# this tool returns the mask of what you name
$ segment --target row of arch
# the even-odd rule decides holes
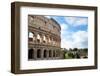
[[[29,41],[39,43],[47,43],[52,44],[58,46],[60,46],[60,40],[56,38],[52,38],[48,36],[37,34],[36,34],[33,32],[29,32],[28,36],[29,40]]]
[[[60,57],[60,51],[58,50],[45,50],[47,49],[43,50],[39,49],[35,50],[33,49],[29,49],[28,52],[28,59],[44,59],[51,58]]]

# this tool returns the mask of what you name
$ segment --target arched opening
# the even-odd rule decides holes
[[[44,58],[48,57],[47,56],[47,50],[44,50]]]
[[[56,50],[56,57],[59,57],[59,50]]]
[[[40,41],[41,40],[37,39],[37,43],[40,43]]]
[[[43,39],[43,43],[46,43],[46,36],[44,34]]]
[[[38,33],[37,38],[37,43],[40,43],[41,41],[40,35]]]
[[[34,50],[33,49],[29,49],[28,52],[28,59],[33,59],[34,57],[33,58],[34,52]]]
[[[48,37],[48,42],[51,43],[51,39],[49,38]]]
[[[39,48],[37,51],[37,58],[41,58],[41,50]]]
[[[29,32],[28,37],[29,41],[33,41],[34,35],[34,33],[33,32]]]
[[[53,57],[55,57],[55,50],[53,50]]]
[[[52,52],[53,51],[49,50],[49,57],[52,57]]]

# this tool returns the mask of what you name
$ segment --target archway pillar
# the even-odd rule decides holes
[[[51,50],[51,58],[53,58],[53,50]]]
[[[36,31],[35,33],[35,42],[37,45],[37,37],[38,33]]]
[[[57,50],[55,48],[55,59],[57,56]]]
[[[36,32],[35,34],[34,32],[33,43],[36,44],[37,38]]]
[[[43,45],[43,34],[41,34],[41,42]]]
[[[46,58],[49,59],[49,49],[47,49],[46,55],[47,53]]]
[[[48,45],[50,45],[49,40],[49,39],[50,38],[48,34],[46,38],[47,44]]]
[[[34,52],[34,59],[37,59],[37,49],[35,47]]]
[[[44,49],[41,48],[41,59],[44,59]]]

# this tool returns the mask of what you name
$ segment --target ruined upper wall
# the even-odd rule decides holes
[[[61,28],[59,24],[53,19],[49,19],[43,16],[32,15],[28,15],[28,20],[29,24],[28,22],[29,26],[31,26],[37,28],[39,28],[43,30],[47,31],[60,36],[61,32],[60,33],[61,29]]]

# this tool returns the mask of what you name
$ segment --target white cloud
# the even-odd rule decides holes
[[[88,25],[88,18],[80,17],[65,17],[65,21],[70,25],[75,26]]]
[[[60,24],[61,26],[61,30],[63,31],[68,29],[68,25],[63,23],[64,24]]]
[[[79,31],[75,33],[72,35],[72,37],[74,40],[72,41],[74,41],[73,45],[75,46],[73,47],[83,48],[89,45],[87,44],[88,42],[88,32],[84,31]]]
[[[65,49],[73,48],[72,41],[70,40],[66,40],[65,38],[61,40],[61,48],[67,48]]]
[[[78,26],[83,25],[87,25],[88,23],[88,19],[86,18],[78,18],[78,20],[76,20],[76,24],[74,25]]]
[[[78,32],[69,33],[71,34],[66,34],[65,38],[62,34],[62,36],[63,36],[61,40],[61,47],[64,48],[68,48],[66,49],[73,48],[84,48],[88,47],[88,32],[84,31],[76,31]],[[68,32],[67,31],[67,33],[68,33]]]
[[[68,24],[73,25],[71,24],[75,23],[76,19],[76,17],[65,17],[65,20]]]

